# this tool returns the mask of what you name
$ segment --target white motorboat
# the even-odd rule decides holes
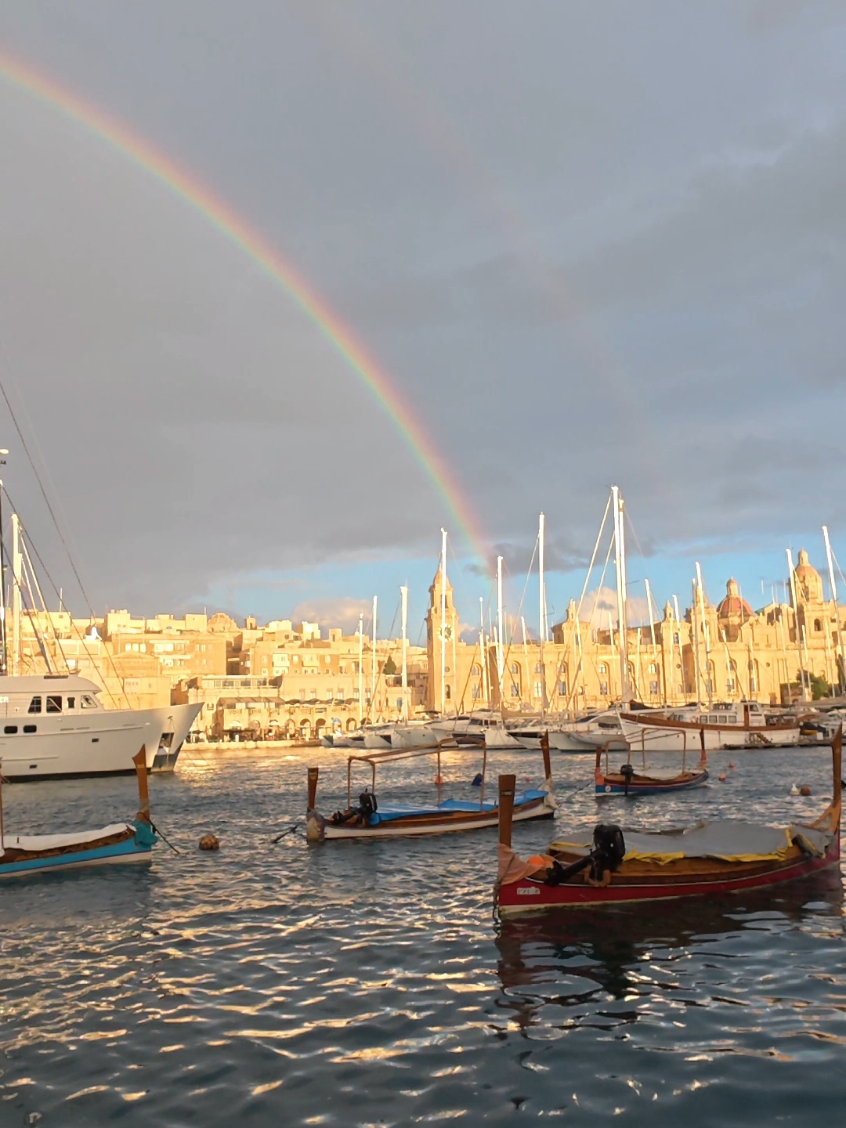
[[[488,750],[499,749],[515,750],[524,747],[511,731],[507,729],[500,714],[492,711],[481,710],[468,714],[462,714],[450,717],[442,717],[420,724],[394,726],[391,739],[393,748],[418,748],[436,744],[442,739],[455,739],[460,743],[462,737],[473,738],[484,738]]]
[[[202,702],[195,704],[171,705],[153,762],[152,771],[156,773],[174,772],[181,748],[194,721],[202,709]]]
[[[620,720],[626,741],[632,749],[685,750],[745,749],[799,745],[800,725],[797,717],[768,718],[758,702],[743,702],[738,704],[723,704],[671,712],[665,715],[621,713]]]
[[[152,769],[166,725],[177,709],[172,706],[141,710],[104,708],[99,699],[100,689],[90,680],[74,675],[0,676],[0,718],[3,724],[0,739],[0,771],[9,782],[80,777],[131,774],[135,771],[133,759],[143,745],[148,770]]]

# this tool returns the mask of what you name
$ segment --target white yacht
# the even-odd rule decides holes
[[[472,713],[437,718],[422,724],[400,725],[394,726],[391,738],[392,748],[410,748],[431,745],[443,739],[453,738],[460,741],[462,737],[484,737],[488,750],[499,749],[518,749],[524,747],[506,727],[500,714],[493,711],[479,710]]]
[[[170,706],[151,769],[156,773],[168,773],[174,771],[183,744],[192,725],[202,708],[202,703]]]
[[[626,741],[633,749],[650,748],[663,750],[696,749],[703,750],[757,748],[776,746],[793,746],[799,744],[800,724],[798,717],[768,717],[757,702],[746,701],[736,704],[726,704],[692,707],[670,713],[666,716],[623,713],[619,714]]]
[[[144,746],[148,771],[152,768],[165,731],[175,734],[174,706],[140,710],[126,709],[105,709],[99,699],[100,688],[88,679],[73,675],[0,676],[0,773],[11,782],[135,773],[133,758]],[[170,717],[172,728],[166,729]]]

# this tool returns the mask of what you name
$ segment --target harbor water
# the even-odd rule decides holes
[[[566,911],[497,923],[490,904],[496,861],[496,831],[415,840],[306,844],[303,836],[307,765],[321,762],[318,805],[326,814],[346,803],[345,755],[318,748],[207,754],[188,747],[174,776],[151,778],[152,817],[181,853],[157,846],[152,865],[81,870],[0,886],[0,1126],[187,1125],[406,1125],[454,1121],[517,1124],[543,1115],[571,1124],[744,1125],[840,1123],[846,1103],[846,954],[841,873],[719,902],[692,902],[598,912]],[[555,827],[611,822],[654,828],[721,816],[779,823],[817,815],[831,794],[831,755],[823,748],[714,755],[709,787],[674,795],[598,801],[592,792],[592,756],[553,756],[561,807]],[[132,779],[17,785],[4,789],[7,833],[30,833],[101,825],[133,814],[138,802]],[[380,769],[381,798],[432,800],[434,764],[417,760]],[[467,751],[444,760],[445,793],[471,798],[477,758]],[[540,782],[539,757],[532,753],[490,754],[489,792],[500,769]],[[531,854],[552,839],[553,823],[515,826],[515,847]],[[201,853],[196,844],[206,831],[220,837],[220,852]],[[789,796],[792,784],[811,786],[811,798]]]

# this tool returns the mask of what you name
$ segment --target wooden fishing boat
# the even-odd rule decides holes
[[[142,747],[133,759],[138,782],[140,807],[133,823],[116,823],[98,829],[79,832],[28,836],[12,836],[5,834],[2,805],[2,776],[0,776],[0,878],[24,877],[32,874],[83,866],[130,862],[145,862],[151,860],[151,850],[158,840],[150,819],[150,809],[147,783],[146,748]]]
[[[638,772],[631,763],[631,746],[628,750],[627,762],[620,767],[619,772],[610,772],[608,767],[609,749],[607,745],[604,749],[597,749],[595,767],[595,794],[604,796],[619,795],[634,797],[640,795],[651,795],[690,789],[704,785],[708,779],[706,753],[703,746],[697,768],[688,771],[686,764],[686,753],[684,753],[681,771],[671,774],[657,774],[655,770],[647,771],[645,766]],[[603,751],[605,758],[605,766],[603,771],[602,763]]]
[[[630,747],[645,749],[674,750],[706,748],[710,750],[794,746],[799,744],[800,726],[798,717],[767,718],[758,702],[744,702],[736,705],[717,705],[702,713],[686,710],[661,715],[623,712],[620,717],[623,734]]]
[[[315,807],[319,770],[316,766],[308,769],[307,839],[311,842],[333,840],[431,835],[493,827],[499,823],[499,802],[485,801],[485,779],[487,763],[487,749],[484,740],[469,745],[465,736],[459,744],[453,739],[446,739],[426,748],[398,749],[350,755],[347,762],[347,808],[328,817],[321,816]],[[431,756],[437,761],[436,782],[441,780],[441,757],[444,752],[460,750],[467,751],[468,747],[478,747],[482,755],[479,802],[441,798],[441,784],[438,782],[438,799],[434,805],[382,804],[376,798],[376,770],[382,764]],[[511,796],[512,821],[554,817],[557,806],[551,774],[548,740],[542,748],[545,780],[542,789],[529,789]],[[357,763],[369,765],[371,770],[371,784],[359,796],[358,806],[352,803],[352,768]]]
[[[600,906],[698,896],[719,896],[788,882],[839,864],[842,781],[842,727],[832,742],[833,794],[827,809],[814,822],[778,828],[746,822],[725,820],[655,833],[634,833],[616,826],[598,825],[591,835],[578,834],[553,842],[547,853],[523,861],[511,848],[511,812],[514,776],[500,776],[500,840],[496,899],[502,914],[557,907]]]

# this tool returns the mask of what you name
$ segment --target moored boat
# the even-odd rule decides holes
[[[658,772],[654,768],[647,770],[645,766],[639,771],[631,764],[631,748],[625,764],[616,773],[608,770],[608,748],[596,751],[595,773],[594,774],[596,795],[619,795],[630,796],[659,794],[703,786],[708,780],[706,750],[702,748],[699,762],[695,769],[689,771],[684,760],[680,771],[668,772]],[[605,758],[604,770],[602,764],[603,750]]]
[[[496,900],[502,914],[557,907],[598,906],[689,897],[722,895],[788,882],[839,864],[842,790],[842,727],[831,744],[833,777],[832,798],[826,810],[812,823],[774,827],[732,820],[722,820],[654,833],[632,832],[613,825],[597,825],[591,835],[580,833],[554,841],[547,853],[523,860],[511,849],[511,812],[514,776],[500,776],[500,838]]]
[[[620,717],[623,734],[630,747],[635,749],[678,750],[706,748],[706,750],[756,748],[799,745],[800,723],[798,717],[768,718],[757,702],[743,702],[737,705],[720,705],[708,709],[676,711],[660,716],[637,713],[621,712]]]
[[[139,810],[133,822],[115,823],[97,829],[71,833],[11,836],[5,833],[2,800],[3,777],[0,775],[0,878],[24,877],[36,873],[86,866],[131,862],[146,862],[150,860],[152,848],[158,840],[151,821],[147,782],[146,751],[143,746],[132,760],[139,787]]]
[[[154,758],[151,771],[155,773],[172,773],[175,769],[179,755],[192,724],[202,709],[202,703],[171,706]]]
[[[451,751],[467,751],[469,746],[450,740],[444,740],[428,748],[396,749],[351,755],[347,765],[347,807],[328,817],[322,815],[315,809],[319,770],[316,766],[308,769],[307,839],[312,842],[331,840],[431,835],[497,826],[499,816],[498,801],[485,801],[485,784],[487,750],[483,741],[477,741],[475,745],[482,753],[482,766],[479,778],[479,800],[442,799],[440,782],[438,786],[438,801],[431,805],[380,803],[376,795],[376,767],[386,763],[432,756],[437,760],[437,781],[441,780],[441,755]],[[512,797],[512,820],[517,821],[553,817],[557,806],[553,786],[548,745],[543,749],[544,783],[541,789],[528,789]],[[355,763],[367,764],[371,770],[371,784],[359,796],[359,803],[353,806],[352,769]]]

